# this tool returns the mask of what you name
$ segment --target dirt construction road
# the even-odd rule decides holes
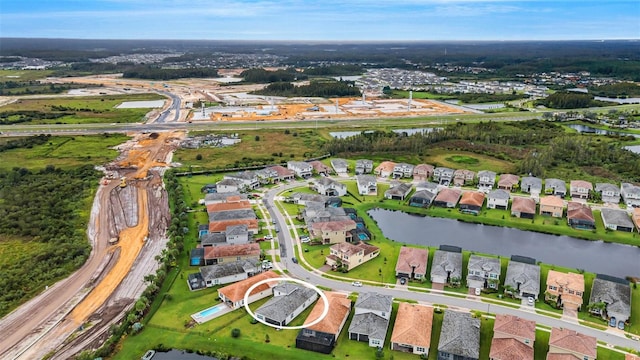
[[[96,194],[91,214],[88,235],[93,247],[90,257],[82,268],[66,279],[52,286],[40,295],[0,320],[0,359],[35,359],[56,351],[66,338],[90,318],[92,323],[108,323],[120,314],[121,310],[131,305],[144,288],[143,276],[155,270],[157,263],[154,258],[166,244],[165,233],[169,221],[167,198],[163,188],[161,174],[172,151],[183,133],[140,134],[133,140],[121,146],[122,156],[107,168],[112,180],[103,180]],[[93,325],[76,338],[88,337],[93,330],[100,330],[101,326]],[[109,239],[117,236],[121,239],[117,245],[108,245]],[[120,187],[120,177],[125,177],[127,186]],[[129,288],[123,290],[121,283]]]

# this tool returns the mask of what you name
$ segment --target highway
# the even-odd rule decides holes
[[[402,286],[392,283],[393,288],[368,285],[366,280],[361,288],[355,288],[350,284],[353,279],[337,280],[324,277],[320,271],[308,271],[302,265],[293,263],[290,257],[297,256],[299,264],[305,261],[301,253],[302,247],[298,247],[299,254],[292,253],[297,238],[292,237],[288,229],[286,217],[277,209],[274,198],[277,194],[296,187],[305,186],[306,182],[292,182],[265,192],[263,203],[281,230],[277,235],[280,247],[281,263],[275,265],[288,270],[290,276],[318,285],[336,290],[348,292],[357,291],[371,291],[397,298],[407,299],[429,304],[445,304],[449,309],[476,310],[489,313],[515,315],[525,319],[534,321],[538,324],[553,327],[561,327],[577,331],[596,338],[611,345],[631,349],[640,349],[640,341],[627,338],[622,334],[613,330],[604,331],[581,325],[575,320],[563,318],[556,318],[535,312],[534,308],[526,306],[515,308],[492,303],[482,302],[476,297],[461,298],[459,293],[455,293],[456,297],[435,291],[429,293],[412,291],[406,286]]]

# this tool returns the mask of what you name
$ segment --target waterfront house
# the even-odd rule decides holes
[[[404,200],[408,196],[412,189],[411,183],[399,182],[392,182],[389,189],[385,191],[384,195],[385,199],[396,200]]]
[[[566,196],[567,189],[566,184],[563,180],[553,178],[549,178],[545,180],[545,195],[553,195],[558,196],[562,198]]]
[[[536,213],[536,204],[534,199],[530,198],[520,197],[517,196],[513,198],[511,208],[511,215],[516,217],[529,219],[533,219]]]
[[[335,180],[327,177],[323,177],[312,180],[312,186],[319,194],[327,196],[336,196],[338,197],[347,195],[347,187],[346,185]]]
[[[460,211],[464,213],[469,214],[477,215],[481,212],[485,197],[484,193],[477,191],[465,191],[462,195],[459,202]]]
[[[614,184],[608,183],[596,183],[595,191],[600,194],[601,200],[605,203],[615,204],[619,204],[620,200],[620,188]]]
[[[391,350],[406,352],[421,355],[427,356],[430,348],[433,317],[433,307],[402,302],[399,304],[397,313],[391,338]]]
[[[434,168],[432,165],[426,164],[419,164],[414,167],[413,173],[413,177],[414,181],[425,181],[432,177],[432,176],[434,172]]]
[[[507,267],[507,270],[504,284],[505,288],[505,293],[511,294],[514,298],[525,298],[532,297],[537,300],[540,292],[540,266],[537,265],[535,259],[527,257],[512,255]]]
[[[597,356],[597,338],[590,336],[565,328],[557,328],[552,328],[549,340],[549,349],[547,355],[546,360],[564,360],[568,359],[591,360],[595,360]]]
[[[378,256],[380,252],[379,248],[375,246],[369,245],[363,242],[356,243],[358,244],[346,243],[342,243],[336,244],[330,247],[330,254],[325,258],[325,263],[334,269],[338,270],[343,269],[348,271]]]
[[[461,190],[457,189],[445,188],[438,193],[433,201],[433,206],[452,208],[456,206],[461,195]]]
[[[496,314],[494,325],[494,332],[491,344],[489,360],[534,360],[534,346],[536,329],[536,325],[534,321],[525,319],[512,315]]]
[[[498,289],[501,270],[500,259],[477,255],[471,255],[468,260],[467,287],[477,289],[486,289],[484,288]]]
[[[413,176],[414,165],[406,163],[396,163],[393,170],[392,175],[393,178],[409,178]]]
[[[351,300],[344,294],[333,292],[325,292],[329,306],[329,310],[325,317],[319,322],[314,325],[301,329],[296,338],[296,348],[300,348],[325,354],[331,353],[346,322],[351,309]],[[323,301],[318,300],[305,321],[304,325],[307,325],[319,318],[324,310],[325,305]]]
[[[602,208],[601,211],[601,215],[605,228],[617,231],[630,232],[634,232],[634,224],[629,215],[626,211],[618,209]]]
[[[404,278],[420,280],[424,278],[426,274],[428,257],[428,249],[413,248],[405,246],[401,247],[396,265],[396,278]]]
[[[240,281],[218,289],[218,295],[221,300],[233,309],[237,309],[244,306],[244,297],[248,290],[255,284],[263,280],[270,279],[275,279],[281,276],[272,271],[267,271]],[[277,281],[270,281],[257,286],[251,292],[248,297],[248,304],[264,298],[272,294],[272,288],[277,285]]]
[[[488,192],[492,190],[496,180],[496,173],[492,171],[487,170],[483,170],[478,172],[478,190],[484,192]]]
[[[540,205],[540,214],[555,217],[562,218],[564,211],[564,202],[561,197],[550,195],[548,196],[541,197],[539,201]]]
[[[583,301],[582,297],[584,293],[585,287],[584,277],[582,274],[572,273],[564,273],[553,270],[548,271],[545,295],[545,301],[555,303],[557,307],[561,307],[574,310],[578,310],[581,308]]]
[[[490,191],[487,196],[487,208],[491,209],[495,209],[506,210],[508,207],[510,196],[508,192],[504,190],[500,189],[496,189]]]
[[[344,159],[339,158],[335,158],[330,160],[331,165],[336,175],[341,176],[346,176],[348,173],[348,164],[346,160]]]
[[[437,167],[434,169],[433,176],[433,180],[439,184],[445,186],[449,186],[452,182],[453,180],[454,170],[449,168],[443,167]]]
[[[567,217],[569,225],[574,228],[583,230],[588,229],[595,229],[595,219],[593,213],[591,209],[588,205],[578,202],[569,201],[567,207]]]
[[[342,220],[315,221],[310,224],[310,236],[314,239],[319,240],[324,244],[334,244],[354,241],[351,235],[351,231],[357,228],[356,222],[346,216],[341,216]]]
[[[446,310],[443,318],[438,347],[438,360],[446,360],[450,359],[461,360],[475,360],[479,359],[480,347],[480,319],[472,316],[467,312],[459,312],[450,310]]]
[[[287,168],[294,171],[296,175],[297,176],[303,179],[306,179],[312,176],[313,168],[313,167],[310,163],[299,161],[288,161],[287,164]]]
[[[498,188],[510,192],[516,189],[518,185],[519,181],[519,177],[517,175],[509,174],[502,174],[499,176],[498,183]]]
[[[520,188],[522,192],[531,194],[532,198],[533,197],[537,199],[542,191],[542,180],[536,177],[530,176],[526,176],[522,178]]]
[[[593,187],[592,183],[587,181],[581,180],[571,180],[570,183],[570,196],[573,198],[584,199],[584,200],[588,199],[590,192],[593,191]]]
[[[620,193],[625,204],[629,207],[640,207],[640,187],[630,183],[622,183],[621,186]]]
[[[314,303],[317,299],[319,295],[314,289],[293,283],[283,282],[273,287],[273,297],[257,309],[255,311],[256,318],[270,324],[278,326],[285,326],[296,318],[302,312]]]
[[[368,343],[370,347],[380,348],[383,347],[391,315],[393,299],[390,295],[383,295],[373,292],[361,292],[358,297],[355,304],[355,312],[348,330],[349,334],[349,339]]]
[[[395,166],[395,162],[387,161],[383,161],[374,169],[374,173],[379,177],[386,178],[390,177],[393,172]]]
[[[364,159],[357,159],[355,165],[355,173],[356,175],[367,174],[372,173],[373,169],[373,162],[372,160]]]
[[[610,325],[623,328],[630,318],[631,312],[631,288],[628,280],[623,279],[601,274],[597,274],[593,282],[589,302],[590,306],[588,307],[590,312],[595,315],[599,315],[608,321]]]
[[[425,190],[417,191],[410,197],[409,206],[420,207],[426,208],[430,206],[432,202],[436,195],[430,192]]]
[[[441,245],[438,250],[435,251],[432,261],[430,279],[433,284],[433,288],[437,288],[442,289],[447,284],[456,286],[459,285],[462,279],[462,249],[454,246]]]

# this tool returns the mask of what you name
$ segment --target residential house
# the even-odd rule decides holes
[[[326,176],[331,172],[331,168],[320,161],[319,160],[316,160],[308,162],[312,167],[313,171],[315,171],[317,174]]]
[[[549,340],[549,349],[547,355],[546,360],[565,360],[569,359],[584,360],[595,360],[597,356],[597,338],[583,334],[567,328],[557,328],[552,328]]]
[[[571,180],[570,183],[570,196],[573,198],[588,199],[590,192],[593,191],[593,187],[592,183],[587,181],[581,180]]]
[[[200,273],[205,283],[206,287],[212,287],[217,285],[230,283],[246,279],[261,272],[261,264],[258,257],[255,258],[206,266],[200,268]]]
[[[542,180],[536,177],[530,176],[526,176],[522,178],[520,188],[522,192],[531,194],[532,198],[533,197],[537,199],[542,191]]]
[[[221,212],[240,210],[251,210],[252,206],[249,200],[241,200],[239,201],[230,202],[216,203],[206,205],[207,213],[209,214]]]
[[[414,167],[413,173],[413,177],[414,181],[425,181],[432,177],[432,176],[434,172],[434,168],[432,165],[426,164],[419,164]]]
[[[432,182],[426,181],[422,181],[415,184],[416,193],[418,191],[428,191],[434,194],[435,195],[439,192],[439,188],[438,184]]]
[[[225,242],[228,244],[244,244],[248,243],[252,233],[250,233],[246,224],[239,224],[237,225],[231,225],[226,227],[225,234]]]
[[[569,225],[574,228],[579,229],[595,229],[595,219],[591,209],[588,205],[578,202],[569,201],[567,207],[567,217]]]
[[[257,174],[253,171],[244,171],[240,172],[229,174],[224,175],[223,179],[227,179],[234,180],[239,184],[239,189],[244,191],[256,189],[260,186],[260,182]]]
[[[499,176],[498,183],[498,188],[510,192],[516,189],[518,185],[519,181],[519,177],[517,175],[509,174],[502,174]]]
[[[255,219],[257,218],[253,209],[238,209],[236,210],[232,210],[211,212],[210,211],[208,215],[210,223],[212,222],[230,220]],[[223,205],[222,203],[218,205]]]
[[[348,164],[346,160],[340,158],[336,158],[330,160],[332,167],[337,175],[342,176],[346,176],[348,173]]]
[[[457,189],[444,188],[438,193],[433,201],[433,206],[452,208],[456,206],[461,195],[461,190]]]
[[[319,239],[324,244],[334,244],[348,242],[352,242],[351,231],[356,229],[357,225],[355,221],[347,217],[345,220],[341,220],[319,221],[311,223],[310,228],[310,234],[312,239]]]
[[[547,196],[541,197],[539,201],[540,205],[540,214],[555,217],[561,218],[563,216],[564,208],[564,202],[561,197],[549,195],[551,196]]]
[[[494,325],[494,332],[491,344],[489,359],[494,360],[534,360],[534,346],[536,329],[536,325],[535,321],[525,319],[512,315],[496,314]]]
[[[225,232],[229,226],[240,225],[246,225],[249,232],[255,234],[259,232],[258,220],[255,218],[248,218],[246,219],[233,219],[214,221],[209,221],[209,233],[216,233]]]
[[[595,191],[600,194],[601,200],[605,203],[615,204],[619,204],[620,200],[620,188],[613,184],[609,183],[596,183]]]
[[[297,176],[301,178],[306,179],[312,176],[313,168],[313,167],[310,163],[298,161],[288,161],[287,164],[287,168],[294,171],[296,175]]]
[[[439,184],[441,185],[448,186],[452,183],[454,174],[454,170],[449,168],[443,167],[437,167],[434,169],[433,176],[433,180]]]
[[[317,299],[319,295],[314,289],[296,284],[283,282],[273,288],[273,297],[257,309],[255,311],[256,318],[270,324],[278,326],[285,326],[296,318],[302,312],[314,303]]]
[[[572,273],[563,273],[553,270],[548,271],[545,295],[545,302],[554,302],[559,307],[561,307],[575,310],[579,310],[582,305],[583,301],[582,297],[584,293],[585,287],[584,277],[582,274]]]
[[[512,201],[511,211],[511,215],[521,218],[533,219],[536,213],[536,201],[532,198],[518,197],[514,197]]]
[[[213,265],[222,263],[253,259],[255,258],[259,258],[261,252],[259,244],[255,243],[251,243],[247,244],[233,245],[209,246],[204,248],[204,261],[205,265]]]
[[[205,195],[204,201],[206,206],[217,203],[233,202],[236,201],[247,200],[247,194],[241,194],[238,192],[228,192],[226,193],[209,193]]]
[[[483,170],[478,172],[478,190],[484,192],[488,192],[492,190],[496,180],[496,173],[492,171],[487,170]]]
[[[314,325],[306,327],[299,332],[296,338],[296,348],[300,348],[325,354],[331,353],[346,322],[351,309],[351,300],[344,294],[333,292],[325,292],[328,302],[329,311],[323,319]],[[317,301],[310,313],[305,321],[304,325],[307,325],[319,318],[323,312],[325,306],[324,301]]]
[[[435,251],[432,261],[430,279],[433,284],[433,287],[442,289],[445,284],[459,284],[462,279],[462,257],[461,248],[452,246],[441,245],[439,249]]]
[[[622,183],[621,186],[620,193],[624,202],[629,208],[633,207],[635,208],[640,207],[640,187],[630,183]]]
[[[380,248],[361,242],[357,244],[347,243],[342,243],[336,244],[330,247],[330,254],[325,258],[325,263],[335,269],[343,269],[348,271],[378,256],[380,252]]]
[[[263,280],[280,278],[281,276],[272,271],[267,271],[240,281],[218,289],[218,296],[222,301],[233,309],[237,309],[244,306],[244,297],[248,290],[255,284]],[[256,301],[264,298],[272,294],[272,288],[277,285],[277,281],[272,281],[256,286],[248,296],[248,303],[250,304]]]
[[[618,209],[604,208],[604,206],[601,210],[601,215],[605,228],[617,231],[630,232],[634,232],[634,224],[629,215],[626,211]]]
[[[475,178],[475,172],[474,172],[470,170],[463,169],[459,169],[454,171],[454,175],[453,184],[455,186],[462,186],[472,184]]]
[[[628,280],[622,279],[601,274],[597,274],[593,282],[589,302],[589,311],[595,315],[599,315],[603,318],[609,321],[609,325],[618,326],[623,328],[630,318],[631,312],[631,288]]]
[[[406,163],[396,163],[393,170],[392,175],[393,178],[409,178],[413,176],[414,165]]]
[[[356,179],[358,190],[359,195],[370,195],[377,196],[377,181],[375,176],[369,175],[356,175]]]
[[[640,231],[640,208],[634,208],[633,211],[632,216],[632,220],[638,230],[639,233]]]
[[[312,186],[319,194],[327,196],[345,196],[347,193],[347,186],[344,184],[330,178],[324,177],[312,180]]]
[[[398,200],[404,200],[408,196],[412,189],[411,183],[399,182],[392,182],[389,189],[385,191],[384,195],[385,199]]]
[[[409,201],[409,206],[420,207],[426,208],[429,207],[436,196],[436,194],[426,190],[422,190],[420,191],[416,191],[411,197]]]
[[[238,181],[234,179],[223,179],[219,181],[216,184],[217,193],[221,194],[228,193],[236,193],[245,189],[242,186],[241,182]]]
[[[428,249],[413,248],[405,246],[401,247],[396,265],[396,278],[404,278],[420,280],[424,278],[426,274],[428,257]]]
[[[500,259],[476,255],[471,255],[468,262],[467,283],[467,287],[476,289],[478,288],[482,289],[489,288],[497,290],[499,285],[500,276],[501,270]]]
[[[368,343],[370,347],[383,347],[391,315],[393,298],[388,295],[383,295],[372,292],[364,292],[359,294],[355,304],[355,312],[348,330],[349,334],[349,339]]]
[[[355,165],[355,174],[358,175],[364,174],[368,174],[372,173],[373,169],[373,162],[372,160],[364,159],[357,159]]]
[[[204,235],[199,239],[200,243],[200,246],[204,248],[209,247],[221,245],[229,245],[226,240],[226,229],[225,232],[208,233]],[[204,255],[204,249],[203,251],[203,257]]]
[[[289,200],[295,204],[306,206],[312,203],[319,203],[324,205],[327,200],[327,197],[319,194],[303,193],[299,192],[291,193]]]
[[[420,355],[427,356],[429,352],[433,319],[433,307],[402,302],[399,304],[390,343],[391,350],[406,352]]]
[[[566,184],[563,180],[553,178],[549,178],[545,180],[545,195],[553,195],[558,196],[562,198],[566,196],[567,189]]]
[[[512,255],[512,256],[508,264],[504,285],[506,293],[510,294],[516,298],[526,298],[531,297],[537,300],[540,292],[540,266],[537,265],[535,259],[527,257]]]
[[[374,172],[377,176],[385,178],[390,177],[393,172],[395,166],[395,162],[387,161],[382,161],[374,170]]]
[[[487,208],[494,209],[506,210],[508,207],[510,196],[509,192],[501,189],[496,189],[489,192],[487,196]]]
[[[446,310],[444,314],[440,335],[438,347],[438,360],[448,360],[452,359],[459,360],[475,360],[479,359],[480,347],[480,319],[472,316],[467,312],[459,312],[450,310]]]
[[[270,183],[276,183],[284,181],[294,180],[295,176],[295,172],[292,170],[280,165],[276,165],[268,167],[262,170],[265,170],[265,177],[268,177]]]
[[[477,215],[481,212],[484,201],[485,196],[483,192],[469,191],[465,191],[462,196],[459,202],[460,210],[461,212],[469,214]]]

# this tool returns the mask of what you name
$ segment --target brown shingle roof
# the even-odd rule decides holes
[[[556,285],[560,286],[577,291],[584,292],[585,286],[584,277],[582,274],[572,273],[564,273],[553,270],[549,270],[547,277],[547,285]]]
[[[572,330],[564,328],[554,328],[552,329],[549,341],[549,346],[553,346],[565,350],[589,356],[589,358],[596,358],[597,354],[597,339],[594,337],[582,334]]]
[[[512,203],[511,210],[523,213],[529,213],[536,214],[536,205],[535,200],[531,198],[521,197],[514,197]]]
[[[251,209],[252,206],[248,200],[242,200],[242,201],[218,203],[207,205],[207,213],[215,212],[224,211],[236,210],[247,209]]]
[[[587,205],[579,202],[569,202],[567,208],[567,219],[571,220],[572,219],[578,220],[595,221],[591,208]]]
[[[341,220],[339,221],[317,222],[312,223],[312,231],[322,231],[324,232],[329,231],[346,231],[351,230],[356,228],[356,223],[352,220]]]
[[[450,203],[456,203],[458,200],[460,196],[461,191],[456,189],[445,188],[440,191],[434,200],[434,201],[438,201]]]
[[[433,317],[433,307],[400,302],[391,338],[391,342],[423,347],[429,349],[431,336]]]
[[[243,224],[247,226],[249,230],[258,229],[258,219],[235,219],[233,220],[225,220],[210,222],[209,225],[209,232],[213,233],[216,232],[224,232],[228,226],[239,225]]]
[[[459,204],[464,205],[466,205],[482,207],[482,206],[484,202],[485,195],[483,193],[475,191],[467,191],[462,194],[461,200],[460,198]]]
[[[268,271],[224,287],[219,289],[218,292],[233,302],[237,302],[243,299],[246,292],[252,285],[262,280],[279,278],[281,276],[272,271]],[[263,291],[271,287],[271,288],[277,285],[277,281],[272,281],[260,285],[255,288],[250,295],[253,295]]]
[[[536,325],[535,321],[527,320],[516,316],[510,315],[497,314],[495,318],[494,327],[494,333],[498,332],[515,336],[530,339],[532,342],[535,338]]]
[[[260,247],[258,243],[251,243],[249,244],[226,245],[220,246],[212,246],[204,247],[204,259],[214,259],[227,257],[240,256],[253,256],[260,257]]]
[[[498,181],[498,186],[501,187],[510,187],[516,184],[518,184],[520,178],[516,175],[510,174],[501,174]]]
[[[543,206],[564,207],[564,201],[560,197],[550,195],[552,196],[545,196],[540,198],[540,205]]]
[[[586,181],[582,180],[574,180],[570,181],[570,188],[586,188],[590,190],[593,190],[593,186],[591,182]]]
[[[492,338],[489,358],[496,360],[534,360],[534,349],[515,339],[511,338]]]
[[[324,318],[318,323],[308,328],[312,330],[332,334],[338,334],[345,318],[349,315],[351,307],[351,300],[349,300],[345,294],[343,294],[332,292],[324,292],[328,299],[329,306],[329,310],[325,318]],[[305,321],[305,325],[314,321],[321,315],[324,309],[324,301],[319,300],[309,314]]]
[[[374,171],[377,173],[383,171],[391,173],[393,170],[396,164],[395,162],[388,161],[384,161],[378,165],[375,169]]]
[[[411,248],[404,246],[400,250],[396,266],[396,272],[399,272],[411,274],[415,269],[415,273],[426,274],[426,270],[428,258],[428,249]]]

